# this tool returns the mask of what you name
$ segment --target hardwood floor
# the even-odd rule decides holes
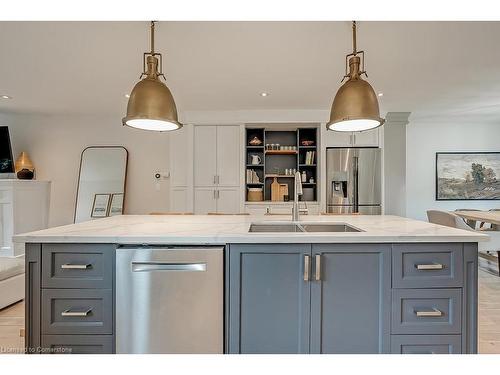
[[[479,336],[478,349],[479,353],[488,354],[500,354],[500,277],[489,273],[479,269],[479,310],[478,314],[479,328]]]
[[[486,272],[480,269],[479,274],[479,338],[478,346],[479,353],[486,354],[500,354],[500,277]],[[20,330],[24,328],[24,302],[22,301],[4,309],[0,310],[0,353],[4,353],[4,348],[13,348],[18,352],[23,352],[24,344],[24,337],[20,337]]]
[[[24,330],[24,301],[22,301],[0,310],[0,354],[5,354],[24,353],[24,337],[21,337],[21,330]]]

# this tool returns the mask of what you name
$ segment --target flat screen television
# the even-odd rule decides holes
[[[9,130],[7,126],[0,126],[0,178],[7,178],[14,174],[14,163],[12,155],[11,143],[10,141]]]

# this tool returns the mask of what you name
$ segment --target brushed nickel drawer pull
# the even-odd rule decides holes
[[[87,269],[91,268],[92,265],[90,264],[62,264],[61,267],[61,269]]]
[[[304,267],[303,280],[305,281],[309,281],[310,275],[310,257],[309,255],[305,255],[304,258]]]
[[[69,309],[62,312],[61,311],[61,316],[66,317],[85,317],[89,315],[92,310],[92,309],[85,310],[79,311],[71,311],[71,309]]]
[[[434,263],[432,264],[418,264],[414,266],[419,270],[440,270],[444,269],[444,264]]]
[[[316,255],[315,256],[315,280],[317,281],[321,281],[321,256],[322,255],[318,254]]]
[[[439,317],[443,316],[443,312],[435,308],[431,309],[433,310],[421,311],[416,311],[415,309],[415,315],[416,313],[417,317]]]

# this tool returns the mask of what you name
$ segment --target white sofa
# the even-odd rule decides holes
[[[10,305],[23,299],[24,299],[25,289],[25,270],[24,255],[14,257],[0,257],[0,309]]]

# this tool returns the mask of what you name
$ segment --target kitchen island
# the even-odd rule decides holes
[[[124,282],[116,263],[121,253],[131,248],[152,252],[159,249],[166,253],[193,247],[211,249],[218,247],[223,253],[220,270],[219,306],[213,306],[218,315],[201,314],[200,321],[179,322],[190,327],[199,327],[200,337],[190,336],[191,342],[208,341],[213,346],[185,346],[172,352],[277,353],[477,353],[477,242],[487,240],[486,235],[393,216],[302,216],[300,223],[292,223],[289,216],[130,216],[126,215],[59,227],[16,236],[14,241],[26,243],[26,340],[28,348],[69,348],[75,352],[105,353],[144,352],[149,350],[129,350],[120,331],[123,316],[133,310],[119,309]],[[206,340],[205,326],[220,327],[220,339]],[[144,294],[148,294],[148,284],[143,284]],[[147,336],[148,332],[139,332],[140,337]],[[135,325],[133,317],[127,324]],[[209,264],[203,270],[214,269]]]

